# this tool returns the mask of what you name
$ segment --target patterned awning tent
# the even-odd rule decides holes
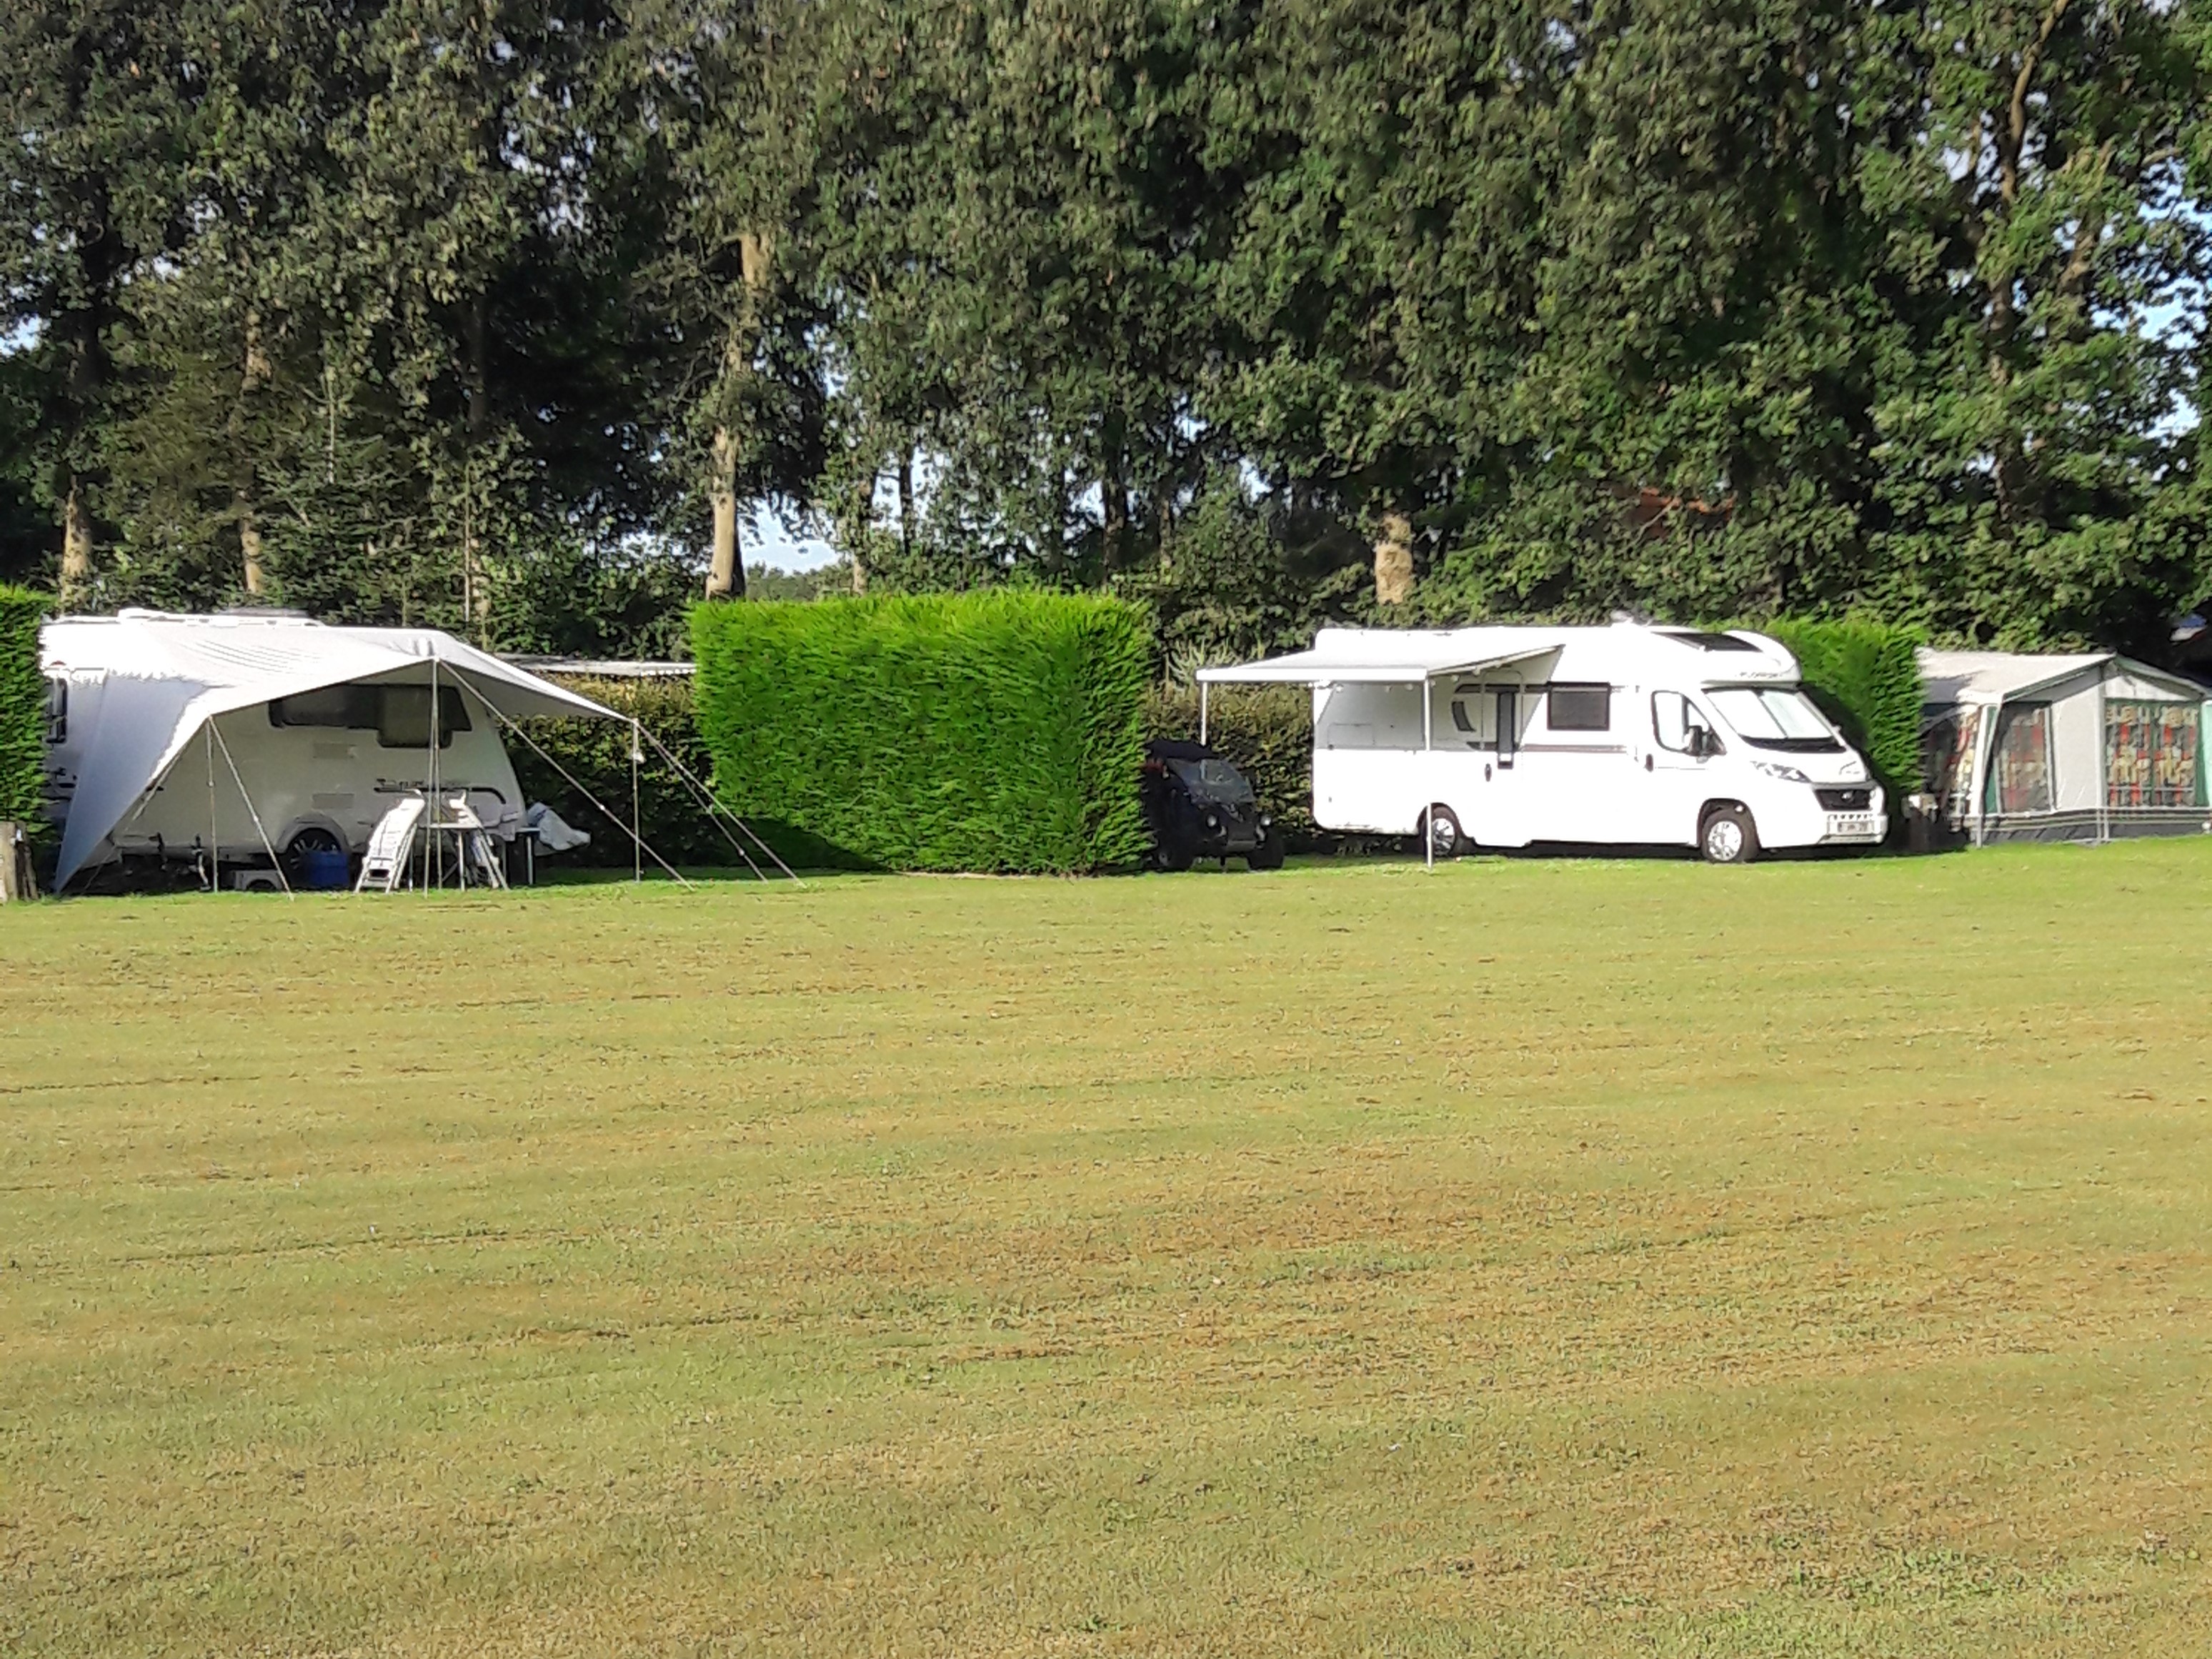
[[[1923,762],[1929,788],[1942,799],[1946,824],[1978,842],[2020,839],[2094,842],[2124,836],[2203,833],[2209,825],[2204,750],[2206,689],[2191,680],[2115,653],[2041,654],[1923,650]]]

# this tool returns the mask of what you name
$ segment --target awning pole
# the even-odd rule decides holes
[[[1200,683],[1200,722],[1199,736],[1199,743],[1203,745],[1207,742],[1209,684],[1201,679]]]
[[[206,754],[208,792],[210,807],[209,892],[219,890],[219,833],[213,761],[214,756],[212,719],[211,715],[204,727],[204,747]]]
[[[641,813],[641,770],[642,754],[638,720],[633,716],[630,750],[632,781],[632,822],[631,828],[634,852],[634,884],[642,884],[642,849]]]
[[[427,844],[425,850],[425,892],[442,884],[442,854],[438,828],[441,782],[439,739],[441,733],[439,699],[439,660],[434,653],[430,659],[430,684],[428,746],[426,772],[429,795]]]
[[[1422,684],[1422,708],[1425,756],[1432,750],[1431,681],[1425,676]],[[1432,802],[1424,815],[1425,866],[1432,874],[1434,865],[1435,832]],[[1433,781],[1425,764],[1423,775],[1425,792],[1431,792]]]

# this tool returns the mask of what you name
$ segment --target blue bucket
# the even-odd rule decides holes
[[[302,851],[300,860],[302,884],[309,890],[339,890],[348,886],[349,877],[349,860],[348,854],[342,849],[325,848],[308,848]]]

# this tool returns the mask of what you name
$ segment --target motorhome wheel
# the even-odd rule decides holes
[[[1751,862],[1758,856],[1759,846],[1755,828],[1749,814],[1741,808],[1731,805],[1715,808],[1707,815],[1701,830],[1700,849],[1705,860],[1717,864],[1739,864]]]
[[[1431,852],[1437,858],[1454,858],[1468,849],[1468,842],[1455,813],[1449,807],[1439,804],[1432,806],[1424,816],[1424,832],[1428,837]]]

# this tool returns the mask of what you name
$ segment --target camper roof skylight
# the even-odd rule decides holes
[[[1662,636],[1698,649],[1711,652],[1759,653],[1760,647],[1756,644],[1726,633],[1689,630],[1662,630]]]

